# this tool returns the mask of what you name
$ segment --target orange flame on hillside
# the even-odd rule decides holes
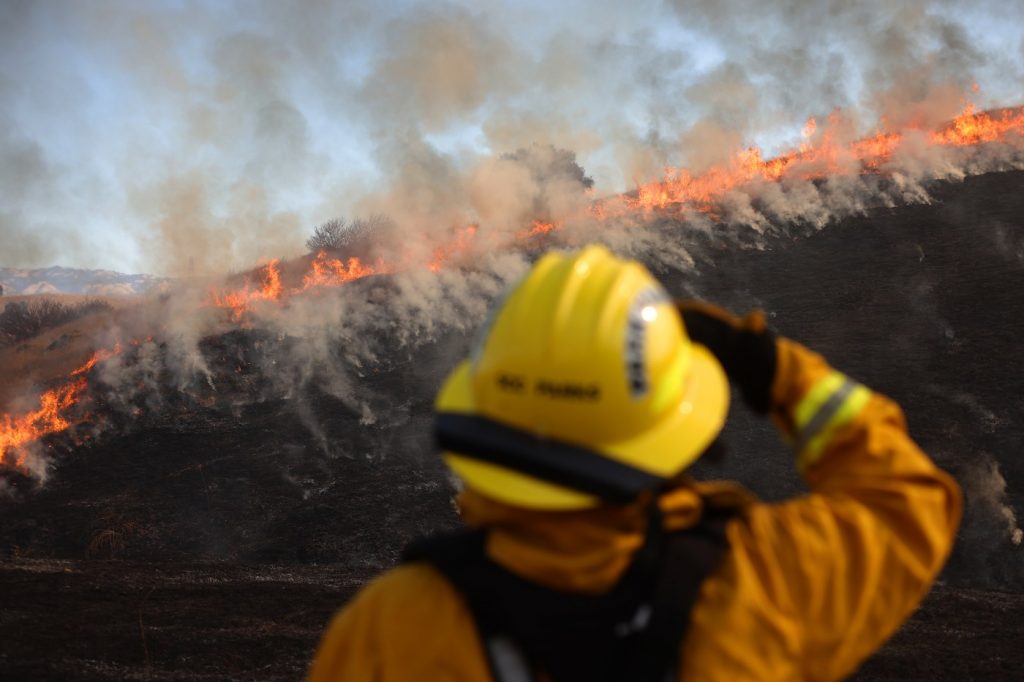
[[[788,177],[815,179],[834,174],[869,173],[880,172],[903,141],[905,132],[883,132],[852,142],[838,141],[833,131],[842,128],[838,114],[832,114],[827,125],[820,129],[815,118],[808,119],[801,132],[803,140],[796,151],[767,160],[755,146],[735,154],[729,162],[695,174],[686,169],[667,168],[663,179],[639,186],[635,195],[593,202],[588,209],[589,216],[600,221],[626,213],[686,205],[710,213],[729,191],[751,183],[778,181]],[[438,272],[457,257],[480,249],[477,224],[459,228],[448,242],[434,249],[429,262],[399,259],[399,266],[379,260],[370,266],[358,258],[332,259],[322,250],[312,260],[299,288],[285,289],[279,259],[271,260],[259,270],[258,281],[233,291],[210,291],[210,303],[228,311],[233,322],[240,324],[258,301],[275,301],[316,288],[342,285],[371,275],[391,273],[416,267]],[[88,361],[72,372],[64,385],[41,394],[38,409],[19,416],[0,415],[0,466],[25,471],[29,455],[24,445],[71,426],[70,409],[79,404],[88,386],[87,375],[97,364],[121,352],[120,343],[114,349],[97,351]],[[1024,139],[1024,107],[977,113],[972,105],[967,105],[962,113],[941,130],[921,131],[933,145],[952,147]],[[566,220],[533,220],[530,226],[515,234],[515,240],[524,242],[562,229]]]
[[[638,186],[634,195],[593,202],[588,210],[590,218],[602,221],[608,218],[672,207],[687,206],[714,216],[717,204],[731,191],[750,184],[776,182],[791,177],[811,181],[833,175],[880,172],[904,139],[904,132],[883,132],[848,143],[837,138],[836,131],[844,128],[841,113],[834,112],[823,127],[811,116],[801,130],[802,141],[796,151],[766,160],[758,147],[752,147],[736,153],[729,162],[695,174],[687,169],[667,168],[663,179]],[[417,263],[408,258],[400,258],[398,263],[388,263],[379,258],[375,264],[364,263],[359,258],[333,259],[321,250],[311,262],[299,288],[287,289],[282,285],[279,260],[271,260],[261,271],[262,284],[258,287],[248,285],[237,291],[212,294],[212,303],[229,311],[231,320],[239,324],[257,301],[275,301],[316,288],[338,286],[372,275],[392,273],[422,267],[437,273],[458,256],[480,248],[477,225],[471,224],[457,230],[448,242],[434,248],[430,262]],[[1024,108],[977,113],[972,105],[966,105],[964,111],[944,128],[928,133],[928,141],[939,146],[961,146],[1004,140],[1013,135],[1024,135]],[[530,226],[514,234],[515,241],[524,242],[560,230],[571,216],[560,220],[534,219]]]
[[[963,146],[1002,140],[1012,133],[1024,134],[1024,108],[1006,109],[996,112],[987,112],[975,113],[975,107],[969,103],[962,114],[954,119],[951,125],[941,130],[932,133],[931,141],[937,144]]]
[[[533,220],[530,228],[517,233],[517,237],[522,240],[526,240],[550,233],[561,228],[564,223],[560,221],[555,221],[549,222],[536,219]]]
[[[87,375],[97,363],[102,362],[121,352],[122,346],[118,343],[113,350],[98,350],[87,362],[71,372],[70,379],[62,386],[45,392],[39,397],[40,408],[19,416],[0,415],[0,467],[7,467],[26,472],[28,453],[24,446],[49,434],[62,431],[73,425],[67,414],[70,409],[80,402],[81,396],[88,386]]]
[[[434,251],[432,260],[426,265],[431,272],[439,272],[445,264],[458,255],[466,253],[472,249],[478,230],[478,225],[472,224],[460,229],[455,238],[447,244],[437,247]]]
[[[303,285],[299,291],[303,291],[317,287],[338,286],[365,277],[376,274],[384,274],[392,271],[380,259],[375,266],[364,265],[358,257],[350,257],[347,262],[339,259],[330,259],[325,251],[321,250],[310,264],[310,271],[303,277]]]
[[[347,261],[331,258],[322,249],[310,263],[309,271],[303,276],[302,287],[286,289],[282,281],[280,259],[273,259],[259,270],[260,285],[247,284],[241,289],[225,291],[211,290],[208,302],[214,306],[228,311],[230,320],[240,325],[258,301],[281,301],[289,296],[320,287],[336,287],[367,276],[392,272],[393,268],[389,267],[380,258],[375,265],[366,265],[358,257],[350,257]]]
[[[832,125],[827,127],[816,142],[811,141],[817,131],[817,122],[811,117],[801,132],[805,140],[797,151],[771,159],[763,159],[759,148],[753,147],[739,152],[726,164],[712,167],[696,175],[685,169],[667,168],[664,179],[638,186],[635,197],[624,199],[626,209],[650,210],[685,204],[706,212],[712,211],[715,203],[731,190],[756,182],[774,182],[792,175],[804,179],[815,179],[838,174],[877,172],[891,157],[904,138],[903,133],[883,132],[846,144],[838,142],[830,131],[839,122],[835,114],[829,118]],[[929,142],[942,146],[964,146],[1005,140],[1014,135],[1024,135],[1024,108],[977,113],[969,103],[950,125],[929,134]]]
[[[222,293],[215,291],[210,292],[213,305],[230,311],[231,320],[237,323],[241,322],[246,313],[250,310],[253,303],[257,301],[280,300],[283,290],[280,274],[279,259],[272,259],[262,270],[262,282],[259,288],[254,288],[250,285],[246,285],[243,289]]]

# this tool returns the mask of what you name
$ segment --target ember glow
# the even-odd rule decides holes
[[[45,392],[39,397],[39,409],[18,416],[0,415],[0,466],[26,472],[28,453],[24,446],[47,435],[65,430],[74,424],[69,415],[72,408],[80,402],[88,386],[87,375],[95,365],[121,352],[121,347],[119,343],[114,349],[97,351],[88,361],[73,371],[63,385]]]

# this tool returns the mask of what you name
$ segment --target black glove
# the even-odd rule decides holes
[[[767,329],[763,312],[756,310],[742,319],[718,307],[699,301],[685,300],[676,302],[676,306],[683,320],[687,333],[691,340],[707,347],[715,356],[723,367],[731,382],[739,388],[746,403],[756,412],[767,413],[771,406],[771,390],[776,371],[776,335]]]

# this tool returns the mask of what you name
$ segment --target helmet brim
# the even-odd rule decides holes
[[[723,427],[727,415],[730,396],[728,382],[721,365],[703,345],[693,344],[693,359],[681,398],[654,426],[631,438],[609,443],[578,443],[612,458],[664,478],[676,475],[695,461],[713,441]],[[466,485],[478,492],[506,504],[536,509],[565,510],[590,508],[602,503],[598,498],[535,478],[497,465],[449,452],[442,452],[445,461]],[[501,415],[480,413],[473,394],[470,361],[463,361],[449,376],[438,395],[435,405],[436,411],[485,416],[502,423]]]

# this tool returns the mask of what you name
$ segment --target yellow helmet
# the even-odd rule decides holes
[[[691,342],[667,293],[640,262],[617,258],[604,247],[594,245],[573,254],[548,252],[495,310],[471,357],[458,365],[445,381],[436,399],[435,435],[448,465],[471,488],[500,502],[527,508],[562,510],[588,508],[605,501],[625,502],[682,471],[712,443],[724,424],[730,394],[723,369],[707,349]]]

